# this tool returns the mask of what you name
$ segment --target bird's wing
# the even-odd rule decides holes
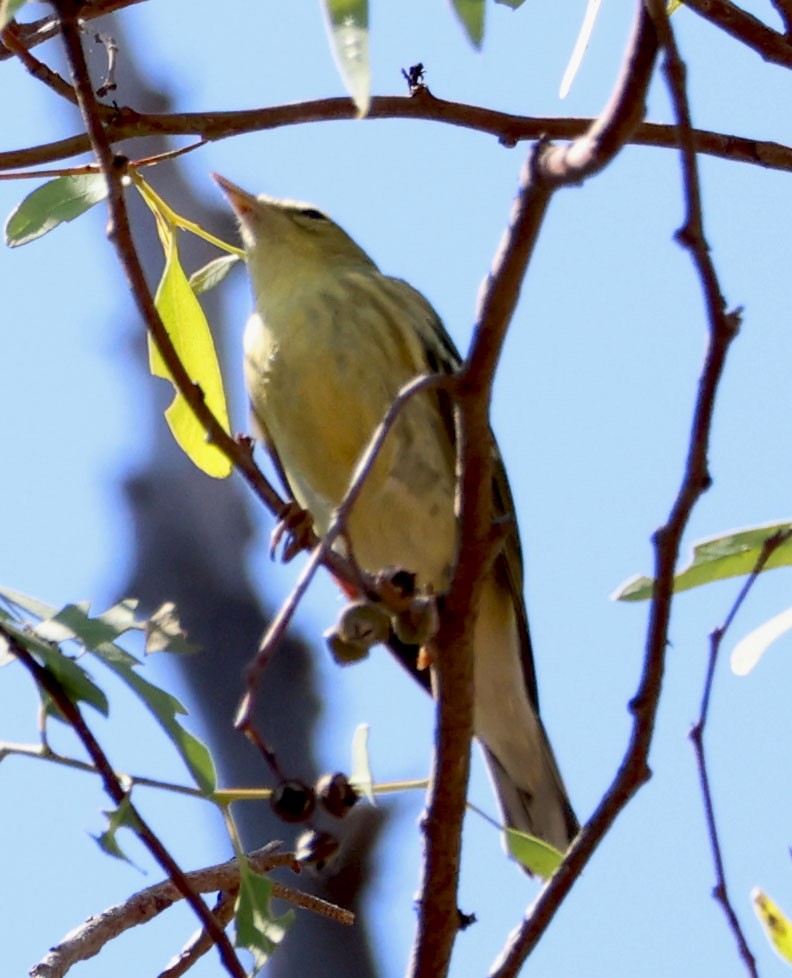
[[[505,468],[494,434],[490,432],[493,456],[493,515],[502,532],[502,546],[495,558],[494,571],[498,579],[511,595],[520,636],[521,662],[525,685],[534,709],[538,712],[538,687],[523,592],[524,584],[523,561],[514,503]],[[453,342],[432,306],[419,292],[400,280],[396,280],[401,288],[406,287],[410,290],[417,305],[424,313],[423,321],[416,323],[426,348],[426,369],[428,373],[451,374],[461,366],[462,359]],[[451,444],[456,442],[453,399],[447,391],[438,391],[436,395],[439,409]],[[397,656],[414,674],[417,649],[396,641],[390,646]],[[428,676],[417,672],[416,677],[428,689]]]

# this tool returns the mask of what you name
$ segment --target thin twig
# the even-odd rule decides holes
[[[184,897],[171,880],[166,880],[134,894],[122,903],[106,909],[70,932],[64,940],[52,948],[30,972],[32,978],[61,978],[73,965],[96,955],[110,942],[131,928],[148,922]],[[227,898],[218,902],[219,920],[226,927],[233,914],[234,899],[239,887],[239,866],[236,858],[223,863],[185,874],[185,879],[196,893],[220,892]],[[272,881],[273,896],[342,924],[354,924],[354,914],[319,898],[295,890],[276,881]],[[266,874],[277,868],[296,868],[294,853],[276,852],[281,843],[273,842],[245,856],[251,869],[258,874]],[[215,943],[212,937],[207,948],[203,931],[176,960],[181,962],[185,956],[193,960]],[[181,973],[175,961],[164,973],[173,975]]]
[[[45,761],[96,775],[102,775],[94,764],[56,753],[45,744],[25,744],[0,741],[0,763],[8,756],[21,756]],[[208,800],[206,793],[197,788],[136,775],[132,775],[115,771],[115,775],[119,781],[134,786],[149,787],[189,796],[198,799]],[[214,800],[210,795],[209,800]]]
[[[60,19],[47,16],[36,21],[23,24],[16,24],[20,42],[28,49],[57,36],[61,30]],[[105,16],[112,12],[145,1],[143,0],[86,0],[80,6],[80,19],[86,21]],[[9,56],[0,49],[0,61]]]
[[[751,951],[735,910],[729,896],[722,851],[717,825],[704,744],[704,733],[709,713],[715,670],[723,640],[734,619],[772,554],[789,539],[790,533],[778,532],[766,541],[751,573],[743,584],[733,604],[722,625],[710,634],[710,651],[698,719],[690,732],[696,759],[716,879],[713,895],[721,905],[729,927],[733,934],[741,957],[751,978],[759,978],[755,957]]]
[[[196,964],[199,959],[209,953],[214,945],[210,937],[204,929],[199,929],[175,956],[174,955],[157,978],[180,978]],[[227,891],[219,893],[212,911],[220,926],[227,927],[233,918],[236,898],[236,892]]]
[[[72,86],[56,72],[30,53],[26,46],[21,41],[19,35],[19,26],[11,22],[0,33],[0,40],[7,50],[15,55],[32,76],[43,83],[59,96],[64,98],[72,104],[77,105],[77,96]]]
[[[422,375],[414,379],[399,392],[373,434],[351,478],[350,485],[336,511],[326,534],[313,550],[294,587],[271,622],[254,658],[246,668],[245,675],[247,689],[238,709],[235,726],[244,730],[249,729],[255,705],[255,699],[261,675],[270,659],[273,650],[282,639],[319,566],[329,563],[335,541],[343,533],[350,510],[355,502],[387,436],[407,402],[418,393],[452,384],[452,379],[445,375]]]

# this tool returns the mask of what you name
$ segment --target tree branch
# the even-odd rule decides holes
[[[792,0],[770,0],[779,15],[784,25],[786,36],[788,40],[792,34]]]
[[[48,16],[29,23],[14,23],[20,43],[28,50],[42,43],[59,35],[61,31],[60,19]],[[115,11],[145,1],[143,0],[86,0],[80,6],[80,18],[83,22],[106,16]],[[0,62],[10,56],[0,48]]]
[[[554,189],[577,182],[604,167],[624,144],[640,119],[656,53],[655,35],[648,17],[640,5],[635,28],[612,100],[584,136],[569,147],[554,147],[541,140],[527,162],[508,232],[483,289],[469,356],[460,373],[457,412],[460,519],[460,555],[436,643],[438,722],[435,759],[424,826],[426,849],[417,934],[409,974],[413,978],[445,975],[459,921],[456,899],[462,827],[472,731],[473,661],[472,641],[474,610],[491,549],[491,518],[492,454],[489,430],[489,405],[497,364],[533,250]]]
[[[5,27],[0,33],[0,40],[9,53],[16,55],[27,71],[57,94],[76,106],[77,103],[76,94],[72,86],[56,72],[31,54],[20,40],[18,25],[12,22]]]
[[[64,940],[50,949],[45,957],[30,970],[31,978],[62,978],[74,965],[97,955],[111,941],[133,927],[146,923],[185,897],[170,878],[140,891],[121,903],[106,909],[70,932]],[[239,867],[236,858],[227,862],[184,874],[185,880],[195,893],[220,892],[225,898],[221,912],[223,922],[226,926],[233,915],[234,900],[239,886]],[[302,893],[272,880],[272,896],[317,913],[348,926],[354,922],[354,914],[309,894]],[[280,844],[275,842],[246,855],[251,870],[263,876],[278,867],[294,868],[296,864],[293,853],[274,852]],[[194,964],[197,950],[204,954],[215,941],[212,936],[210,945],[200,938],[192,943],[188,953],[179,955],[177,962],[187,955]],[[176,975],[178,965],[168,967],[165,974]]]
[[[700,280],[707,307],[709,338],[693,413],[686,463],[680,487],[666,522],[654,535],[655,559],[655,584],[647,631],[643,668],[637,692],[630,705],[634,722],[628,747],[614,780],[572,846],[560,868],[546,886],[490,974],[495,978],[513,978],[538,940],[563,899],[619,813],[651,775],[647,762],[661,692],[673,589],[673,579],[681,538],[694,506],[710,484],[707,459],[715,399],[729,347],[737,333],[737,317],[727,312],[704,239],[697,169],[684,82],[684,68],[678,54],[662,0],[647,0],[643,21],[650,12],[657,35],[666,52],[666,76],[677,116],[687,214],[678,239],[689,249]]]
[[[250,110],[173,114],[138,113],[128,107],[115,108],[98,104],[96,108],[110,143],[116,143],[147,136],[199,136],[208,140],[218,140],[241,134],[309,123],[356,118],[356,109],[347,98],[332,98]],[[595,120],[583,118],[518,116],[477,106],[438,99],[422,88],[415,97],[382,96],[373,98],[367,119],[408,119],[443,123],[495,136],[504,146],[513,147],[519,142],[545,138],[553,140],[577,139],[589,132]],[[696,152],[719,158],[787,171],[792,170],[792,148],[772,141],[758,140],[705,130],[693,130]],[[0,172],[62,160],[90,151],[90,138],[84,133],[45,144],[0,153]],[[675,126],[643,122],[633,130],[629,142],[634,145],[661,148],[679,148]]]
[[[792,45],[786,36],[768,27],[757,18],[741,9],[729,0],[684,0],[684,5],[757,53],[767,62],[788,68],[792,67]],[[782,15],[788,33],[790,12],[792,5],[778,1],[774,4]]]

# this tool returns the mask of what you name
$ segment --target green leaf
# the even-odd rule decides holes
[[[186,715],[187,711],[175,697],[144,679],[134,668],[139,664],[135,658],[116,646],[111,646],[93,652],[133,690],[149,709],[178,751],[200,789],[207,793],[213,792],[217,785],[216,771],[211,754],[204,743],[181,726],[177,719],[177,715]]]
[[[450,0],[471,42],[476,48],[480,47],[484,37],[485,0]]]
[[[549,879],[556,870],[564,858],[563,854],[547,843],[540,839],[510,828],[505,828],[505,835],[506,847],[509,854],[524,866],[532,873],[545,879]]]
[[[137,619],[134,612],[138,604],[136,599],[126,599],[94,619],[89,616],[89,603],[71,604],[59,610],[13,590],[0,588],[0,597],[44,620],[32,629],[12,621],[4,625],[56,674],[73,701],[85,700],[106,715],[109,708],[104,694],[95,686],[86,672],[71,659],[63,655],[52,641],[77,640],[131,688],[149,710],[172,742],[201,790],[210,793],[216,788],[216,771],[210,752],[203,742],[182,727],[176,717],[188,713],[176,698],[146,680],[135,671],[141,665],[137,659],[114,642],[119,635],[130,630],[145,631],[150,637],[156,634],[169,650],[175,645],[178,651],[186,651],[181,629],[175,638],[167,634],[174,627],[173,605],[165,605],[149,619]]]
[[[179,260],[175,230],[160,218],[158,226],[166,256],[166,264],[155,298],[155,303],[175,349],[191,380],[200,387],[206,403],[225,430],[229,430],[228,413],[217,356],[209,327],[200,304],[190,286]],[[150,368],[153,375],[169,380],[174,386],[176,396],[164,414],[177,442],[194,464],[212,477],[225,478],[231,473],[231,462],[219,448],[208,442],[205,430],[176,386],[150,334],[148,338]]]
[[[232,267],[238,263],[241,259],[240,255],[230,254],[221,256],[209,262],[190,276],[189,281],[190,286],[196,297],[212,289],[225,279]]]
[[[687,567],[675,575],[673,585],[675,593],[716,581],[749,574],[753,571],[767,541],[778,534],[792,534],[792,522],[763,525],[737,530],[700,541],[693,546],[691,560]],[[644,576],[636,576],[623,583],[612,596],[613,600],[634,601],[651,599],[654,589],[654,579]],[[792,564],[792,535],[775,549],[764,567],[765,571]]]
[[[93,650],[108,642],[113,642],[122,632],[137,625],[134,619],[119,630],[107,622],[102,621],[101,617],[92,619],[89,615],[90,607],[89,601],[76,604],[69,604],[36,626],[34,632],[50,642],[62,642],[76,638],[86,649]]]
[[[0,0],[0,31],[12,20],[16,13],[27,0]]]
[[[3,627],[16,643],[28,651],[48,671],[57,679],[64,692],[71,702],[76,704],[84,702],[92,706],[104,716],[108,716],[109,706],[105,694],[94,682],[86,670],[73,659],[62,652],[56,645],[37,634],[26,625],[6,618],[3,623]],[[44,689],[40,689],[48,714],[64,719]],[[13,649],[6,644],[6,651],[13,656]]]
[[[52,230],[60,224],[74,219],[107,197],[107,186],[103,174],[84,174],[58,177],[40,186],[25,198],[10,215],[5,226],[5,239],[8,247],[16,247],[30,242]]]
[[[788,963],[792,964],[792,924],[773,901],[759,889],[755,888],[751,893],[751,898],[754,908],[769,941],[778,954]]]
[[[255,972],[261,969],[282,939],[296,917],[292,910],[279,917],[275,917],[271,908],[272,883],[268,878],[254,872],[244,856],[239,856],[240,886],[236,909],[237,945],[247,948],[253,953]]]
[[[369,19],[368,0],[323,0],[331,46],[336,64],[345,86],[357,106],[359,118],[365,116],[368,111],[370,99]]]
[[[513,9],[519,8],[526,0],[495,0],[496,3],[507,6]]]
[[[0,597],[4,599],[16,607],[32,614],[39,619],[43,619],[55,616],[58,610],[55,606],[49,605],[37,599],[24,594],[13,589],[0,587]]]
[[[363,793],[372,804],[376,804],[373,789],[373,777],[371,769],[368,747],[369,724],[359,724],[354,732],[352,742],[352,769],[349,779],[350,783]]]
[[[128,796],[122,800],[117,808],[102,813],[108,820],[108,828],[98,836],[93,836],[98,845],[105,853],[130,864],[135,865],[121,848],[116,837],[118,830],[123,827],[128,828],[134,832],[138,831],[139,824]]]

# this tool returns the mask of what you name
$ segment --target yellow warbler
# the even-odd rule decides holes
[[[310,513],[317,533],[323,536],[348,487],[352,474],[375,429],[400,389],[419,374],[455,371],[461,360],[430,303],[406,282],[382,275],[370,257],[332,220],[311,205],[249,194],[224,178],[215,176],[239,220],[256,307],[244,333],[245,373],[254,424],[278,464],[297,502]],[[511,495],[495,441],[494,518],[504,527],[505,539],[482,588],[475,629],[475,733],[483,748],[506,824],[565,850],[578,827],[538,713],[537,689],[524,603],[522,560]],[[456,547],[454,424],[450,405],[430,390],[411,399],[397,419],[350,512],[346,528],[354,559],[368,572],[397,567],[415,573],[418,586],[431,585],[438,594],[449,585]],[[403,662],[408,653],[395,639],[392,644]],[[411,649],[413,670],[418,649]]]

